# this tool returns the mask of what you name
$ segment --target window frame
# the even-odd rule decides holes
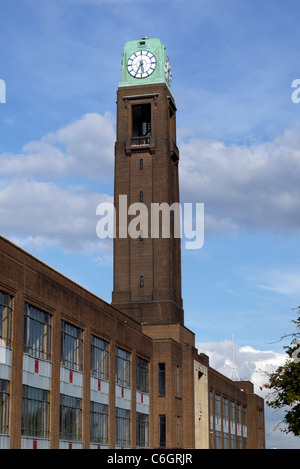
[[[215,393],[215,418],[221,419],[221,395],[217,393]]]
[[[175,370],[175,378],[176,394],[176,398],[181,398],[181,367],[178,365],[176,365]]]
[[[61,365],[66,367],[75,371],[82,371],[83,357],[83,330],[80,328],[62,319],[61,324]]]
[[[131,364],[131,353],[126,350],[118,346],[116,347],[115,360],[116,367],[115,372],[115,378],[116,384],[122,387],[130,387],[131,382],[130,378]]]
[[[227,396],[223,396],[222,401],[223,420],[229,421],[229,416],[228,407],[229,401]]]
[[[140,448],[149,448],[149,416],[150,415],[138,412],[136,414],[136,446]]]
[[[49,438],[50,432],[50,390],[42,389],[26,385],[23,385],[22,390],[22,409],[21,432],[22,436],[27,436],[37,438],[37,437],[44,438]]]
[[[115,409],[115,445],[120,446],[130,446],[130,410],[124,409],[117,407]]]
[[[136,387],[137,391],[139,391],[143,393],[149,393],[149,366],[150,362],[147,360],[142,358],[137,355],[136,358]]]
[[[24,320],[24,342],[23,349],[25,353],[36,358],[51,361],[51,342],[52,320],[52,315],[39,308],[28,303],[25,303]]]
[[[160,414],[159,417],[159,448],[166,448],[166,415],[164,414]]]
[[[96,336],[92,334],[91,337],[91,375],[98,379],[109,380],[109,342]]]
[[[9,381],[4,379],[0,379],[0,429],[0,433],[4,434],[8,434],[9,432],[9,424],[10,402],[10,383]]]
[[[93,443],[108,444],[108,405],[92,401],[90,403],[90,441]]]
[[[63,394],[60,394],[60,420],[59,437],[61,440],[74,441],[81,441],[82,437],[82,399],[76,397]],[[70,429],[70,431],[67,430]]]
[[[0,293],[0,337],[2,344],[8,347],[11,347],[12,320],[13,308],[13,296],[1,290]]]
[[[138,104],[132,104],[131,110],[132,120],[132,137],[146,137],[151,136],[152,132],[152,106],[150,101],[146,103]]]
[[[166,393],[166,364],[164,363],[158,363],[158,395],[161,397],[165,397]]]

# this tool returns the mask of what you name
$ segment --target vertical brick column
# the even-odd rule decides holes
[[[149,402],[150,406],[149,417],[149,448],[154,448],[154,425],[155,421],[154,416],[155,415],[153,410],[154,406],[154,395],[156,398],[157,394],[157,385],[154,379],[154,370],[156,370],[156,368],[153,363],[153,359],[152,358],[150,362],[149,377]],[[154,385],[154,381],[156,385],[155,387]]]
[[[24,299],[23,292],[19,292],[14,296],[13,305],[12,343],[12,358],[10,384],[10,414],[9,418],[10,434],[10,448],[15,449],[21,449],[21,428],[22,406],[22,378],[23,356],[24,319]]]
[[[52,372],[51,381],[50,404],[50,449],[58,449],[59,447],[60,412],[60,372],[61,350],[61,314],[57,311],[52,318],[52,341],[51,354]]]
[[[131,396],[131,416],[130,420],[131,426],[131,446],[132,448],[136,448],[136,353],[132,350],[131,357],[131,374],[130,378]]]
[[[82,410],[82,433],[83,449],[90,449],[90,374],[91,352],[91,335],[90,328],[88,327],[84,330],[83,337],[83,387]]]
[[[108,440],[110,449],[113,449],[115,446],[115,349],[116,345],[114,340],[111,340],[109,347],[109,406],[108,410],[109,422],[109,429]]]

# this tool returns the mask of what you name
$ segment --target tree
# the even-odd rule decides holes
[[[285,411],[284,424],[286,425],[280,430],[286,433],[292,433],[296,436],[300,437],[300,314],[294,322],[298,331],[284,336],[282,337],[293,337],[292,343],[288,346],[284,346],[288,357],[283,366],[279,366],[275,372],[269,374],[269,383],[264,386],[272,391],[266,403],[267,405],[276,409],[283,408]],[[300,307],[298,307],[298,314],[300,311]]]

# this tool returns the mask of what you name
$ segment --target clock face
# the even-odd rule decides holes
[[[136,78],[141,79],[147,77],[153,73],[156,67],[156,59],[154,55],[150,52],[146,50],[142,50],[133,53],[129,58],[127,62],[127,69],[130,75]]]
[[[168,56],[166,56],[165,59],[165,77],[167,82],[170,87],[172,79],[171,67],[170,62]]]

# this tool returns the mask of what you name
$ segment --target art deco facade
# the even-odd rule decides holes
[[[234,382],[212,369],[207,356],[197,351],[193,332],[185,328],[181,286],[180,239],[173,235],[174,221],[171,217],[171,236],[166,238],[146,236],[149,227],[134,238],[120,234],[121,226],[117,218],[114,246],[114,285],[111,305],[0,236],[0,448],[264,448],[264,404],[262,399],[253,393],[253,385],[248,382]],[[142,201],[149,210],[152,203],[179,203],[178,163],[179,153],[176,143],[176,107],[170,88],[168,63],[165,50],[160,41],[144,38],[126,44],[123,55],[122,78],[117,95],[117,136],[115,148],[115,205],[118,214],[120,196],[126,196],[127,205]]]

